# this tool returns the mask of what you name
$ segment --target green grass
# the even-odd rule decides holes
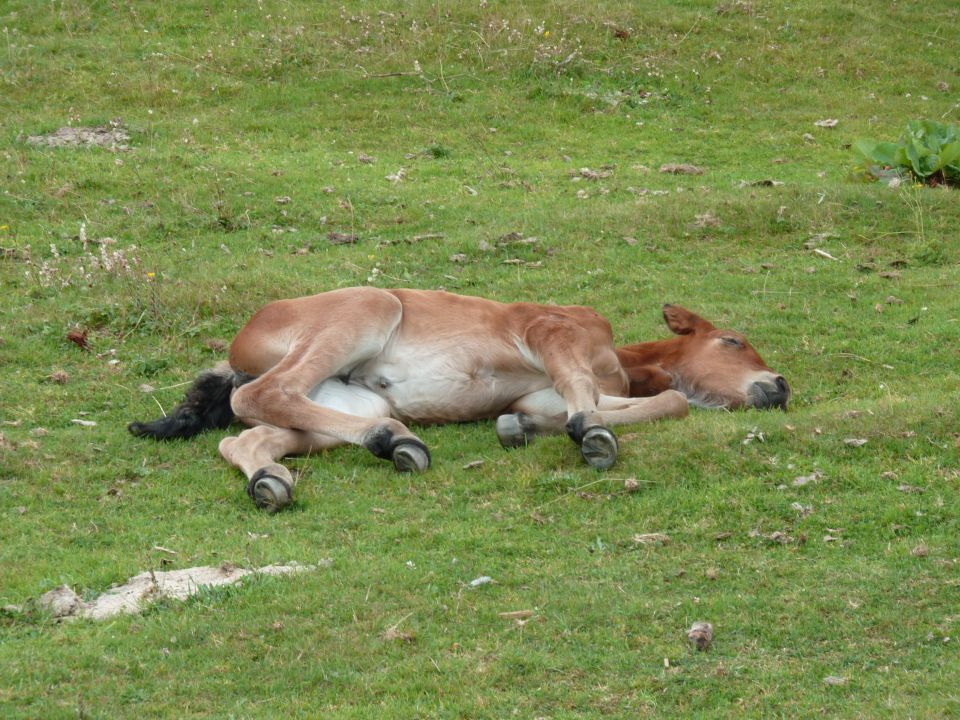
[[[246,566],[332,557],[332,567],[294,578],[263,579],[111,622],[58,624],[36,614],[0,614],[0,715],[13,718],[130,717],[946,717],[960,713],[958,584],[960,396],[960,208],[955,191],[853,182],[850,144],[860,138],[895,139],[911,117],[959,122],[960,41],[955,3],[622,2],[533,4],[408,2],[332,5],[63,2],[7,2],[0,11],[0,279],[0,605],[23,604],[62,583],[91,595],[144,570],[229,562]],[[184,443],[153,444],[129,438],[124,425],[177,403],[187,380],[222,357],[215,341],[227,342],[259,305],[271,299],[366,283],[450,290],[508,300],[591,304],[607,316],[624,343],[663,336],[659,304],[677,302],[744,332],[796,391],[789,413],[694,413],[684,421],[621,429],[622,460],[606,475],[586,470],[570,440],[556,436],[511,453],[499,449],[491,423],[418,429],[435,458],[428,474],[402,477],[361,449],[345,448],[289,462],[301,475],[295,507],[274,517],[258,512],[243,492],[245,481],[217,456],[217,433]],[[130,151],[35,148],[26,136],[118,118],[131,131]],[[81,225],[91,251],[121,251],[131,270],[98,271],[84,254]],[[702,618],[715,624],[715,644],[702,654],[687,648],[685,630]],[[681,161],[704,167],[703,176],[664,175],[659,165]],[[666,532],[667,546],[637,546],[634,534]],[[582,167],[614,170],[600,181],[570,179]],[[88,330],[89,353],[65,339],[74,328]],[[511,231],[538,238],[534,244],[497,245]],[[357,244],[332,246],[330,231],[356,233]],[[523,627],[497,613],[535,610]],[[797,488],[792,481],[817,470],[820,480]],[[832,261],[805,247],[815,235]],[[412,641],[383,639],[396,624]],[[623,493],[628,476],[641,481],[639,493]],[[766,441],[742,443],[754,427]],[[783,186],[740,186],[769,178]],[[468,587],[481,574],[495,584]]]

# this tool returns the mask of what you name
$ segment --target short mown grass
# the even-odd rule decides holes
[[[859,183],[849,145],[864,137],[895,137],[910,118],[960,122],[960,17],[951,1],[842,5],[770,1],[617,3],[304,3],[7,2],[0,10],[0,278],[0,605],[26,606],[0,615],[0,715],[13,718],[126,717],[948,717],[959,713],[960,503],[960,207],[955,190]],[[498,447],[491,422],[419,429],[435,458],[429,473],[404,477],[358,448],[289,460],[300,476],[295,507],[274,517],[257,511],[244,493],[244,479],[217,456],[218,433],[162,445],[133,440],[124,425],[174,406],[192,376],[223,358],[223,347],[259,305],[272,299],[365,284],[438,288],[501,299],[592,305],[609,318],[623,343],[661,337],[660,304],[681,303],[745,334],[795,389],[790,412],[694,412],[685,421],[622,428],[620,463],[604,475],[586,469],[570,440],[558,436],[510,453]],[[295,578],[266,578],[106,623],[55,623],[29,601],[62,583],[90,596],[139,572],[227,562],[245,566],[326,559],[333,565]],[[35,147],[27,136],[119,119],[130,133],[129,151]],[[714,623],[715,643],[703,654],[688,648],[685,632],[698,619]],[[703,175],[663,175],[665,162],[700,165]],[[668,534],[666,545],[637,543],[635,534]],[[87,331],[88,351],[66,339],[71,330]],[[330,232],[358,235],[355,244],[331,245]],[[532,609],[525,625],[498,614]],[[581,177],[580,168],[613,173],[596,181]]]

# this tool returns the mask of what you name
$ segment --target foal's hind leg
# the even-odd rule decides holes
[[[332,434],[296,430],[268,425],[258,425],[220,443],[220,452],[229,463],[241,469],[249,479],[248,492],[258,506],[274,512],[291,503],[294,482],[288,470],[276,461],[287,455],[301,455],[347,443],[345,439]],[[374,431],[367,436],[373,439],[365,446],[379,457],[391,459],[399,471],[425,470],[430,464],[429,450],[407,430],[407,436],[399,434],[387,425],[389,406],[384,400],[365,388],[349,385],[335,379],[322,384],[311,393],[311,402],[321,409],[353,423],[374,422]]]
[[[338,445],[340,441],[319,434],[261,425],[243,431],[239,436],[226,438],[219,444],[219,451],[226,461],[241,470],[248,479],[247,492],[258,507],[274,513],[292,502],[295,482],[289,470],[276,461],[285,456],[304,454]]]
[[[230,401],[235,416],[276,427],[293,428],[330,437],[340,441],[362,446],[379,458],[391,460],[399,470],[426,470],[430,463],[429,450],[401,421],[391,417],[389,403],[370,392],[342,380],[350,371],[380,355],[398,329],[403,314],[400,301],[389,293],[371,288],[357,288],[266,306],[240,331],[231,347],[231,364],[235,368],[259,377],[235,390]],[[358,401],[368,409],[357,411],[354,406]],[[372,406],[379,408],[376,413],[368,412]]]

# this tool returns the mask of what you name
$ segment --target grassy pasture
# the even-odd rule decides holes
[[[0,613],[0,717],[134,717],[948,717],[960,714],[960,342],[960,207],[956,190],[861,184],[852,178],[849,144],[862,137],[895,139],[910,117],[960,122],[960,12],[954,2],[599,2],[349,3],[9,2],[0,5],[0,279],[0,605],[21,605],[64,582],[89,596],[146,569],[333,559],[331,567],[294,578],[263,579],[107,623],[58,624],[36,611]],[[586,469],[567,438],[548,438],[518,452],[499,449],[491,423],[423,428],[435,465],[423,476],[402,476],[358,448],[290,460],[300,475],[295,508],[274,517],[257,512],[216,450],[220,435],[161,445],[131,439],[124,426],[178,402],[185,382],[223,357],[222,347],[260,304],[268,300],[359,284],[436,288],[509,300],[593,304],[626,342],[663,336],[659,305],[674,301],[745,333],[796,392],[789,412],[696,412],[682,421],[621,429],[621,462],[604,475]],[[128,150],[34,147],[26,137],[118,119],[129,132]],[[703,654],[689,649],[684,633],[696,619],[714,623],[715,644]],[[663,175],[664,163],[692,163],[703,175]],[[668,534],[665,546],[635,543],[640,533]],[[66,338],[71,330],[87,331],[88,352]],[[532,609],[525,625],[499,614]],[[358,236],[355,243],[332,244],[330,232]]]

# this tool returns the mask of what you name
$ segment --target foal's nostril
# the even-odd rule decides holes
[[[787,382],[783,376],[777,376],[775,379],[776,386],[780,392],[785,394],[789,392],[789,387]]]

